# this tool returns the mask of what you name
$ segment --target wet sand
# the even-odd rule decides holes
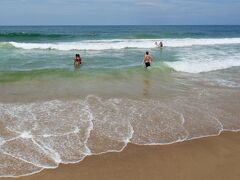
[[[81,162],[77,164],[61,165],[59,168],[50,170],[45,170],[37,174],[30,176],[18,178],[20,180],[65,180],[69,179],[73,180],[77,179],[84,180],[134,180],[132,179],[145,180],[149,179],[152,180],[208,180],[208,179],[215,180],[240,180],[240,132],[236,133],[230,132],[226,132],[218,136],[199,139],[169,145],[155,146],[139,146],[130,144],[125,150],[119,153],[108,153],[96,156],[90,156],[86,158]],[[0,178],[2,180],[8,180],[12,178]]]

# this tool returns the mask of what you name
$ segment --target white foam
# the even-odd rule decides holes
[[[19,136],[25,139],[29,139],[32,138],[31,132],[27,132],[25,131]]]
[[[37,172],[43,168],[52,168],[57,167],[59,163],[75,163],[81,161],[88,155],[122,151],[126,147],[129,142],[141,145],[162,145],[175,143],[198,138],[216,135],[227,129],[238,132],[240,128],[239,111],[230,111],[227,107],[234,106],[239,107],[239,101],[235,99],[225,103],[229,103],[226,107],[216,101],[220,98],[208,100],[208,98],[199,99],[195,95],[186,97],[178,98],[173,101],[169,100],[168,102],[148,99],[135,100],[123,98],[115,99],[104,99],[94,96],[88,96],[84,101],[80,100],[72,101],[56,101],[41,102],[26,104],[10,104],[0,105],[0,115],[5,123],[2,128],[7,128],[19,133],[17,137],[4,141],[4,135],[0,140],[0,171],[3,166],[3,171],[0,176],[14,176],[15,168],[7,168],[10,163],[14,162],[19,171],[21,165],[30,167],[30,169],[24,169],[16,174],[16,176],[27,175]]]
[[[1,149],[6,153],[17,158],[33,164],[34,165],[39,166],[37,167],[50,168],[57,167],[58,164],[52,159],[50,154],[41,148],[39,148],[40,146],[35,143],[30,139],[28,139],[18,138],[18,139],[11,141],[9,141],[3,145],[2,145]]]
[[[206,47],[203,47],[199,48],[185,48],[181,49],[178,53],[176,51],[177,61],[171,62],[163,62],[177,71],[192,73],[196,73],[207,72],[217,70],[226,69],[231,67],[240,66],[240,53],[238,49],[230,49],[232,50],[224,49],[219,49]]]
[[[57,152],[50,148],[44,145],[42,146],[39,144],[33,139],[32,138],[32,142],[36,145],[43,151],[47,154],[51,156],[51,157],[56,163],[57,164],[61,163],[62,161],[60,156]]]
[[[0,137],[0,146],[4,144],[6,141],[4,139]]]
[[[173,62],[166,62],[168,65],[177,71],[192,73],[196,73],[207,72],[217,70],[226,69],[232,67],[240,66],[240,60],[234,59],[227,60],[223,61],[219,60],[212,60],[212,61],[204,59],[201,61],[202,60],[197,61],[193,59],[192,61],[190,60],[179,61]]]
[[[91,132],[90,136],[87,142],[88,147],[92,153],[97,154],[113,151],[119,151],[124,148],[132,135],[132,129],[130,123],[121,112],[116,104],[114,104],[111,100],[107,101],[101,100],[100,98],[93,96],[89,96],[86,101],[88,106],[92,113],[92,120],[94,128]]]
[[[155,42],[158,41],[162,41],[164,44],[164,46],[171,47],[184,47],[198,45],[204,46],[208,45],[212,45],[235,44],[240,44],[240,38],[231,38],[205,39],[200,39],[186,38],[184,39],[123,39],[101,40],[87,40],[76,42],[69,42],[47,43],[30,43],[8,42],[13,46],[17,48],[28,49],[45,49],[66,50],[64,51],[73,50],[103,50],[114,49],[135,48],[146,49],[150,48],[154,48],[156,47]]]
[[[37,166],[20,158],[15,157],[12,155],[4,152],[0,150],[0,177],[17,177],[29,175],[39,172],[45,168],[39,167]]]

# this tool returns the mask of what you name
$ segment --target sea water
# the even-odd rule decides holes
[[[29,175],[47,168],[55,168],[61,163],[76,163],[90,155],[123,150],[128,143],[143,145],[158,145],[174,143],[219,134],[223,131],[240,131],[240,26],[31,26],[1,26],[0,31],[0,177]],[[152,67],[145,69],[143,63],[143,55],[148,50],[153,58]],[[83,62],[81,66],[76,68],[72,65],[75,54],[80,54]],[[154,43],[163,41],[164,48],[159,49]]]

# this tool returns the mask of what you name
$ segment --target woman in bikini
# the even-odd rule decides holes
[[[75,66],[79,66],[81,63],[81,58],[79,54],[77,54],[75,55],[74,64]]]

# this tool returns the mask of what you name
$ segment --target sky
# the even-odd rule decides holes
[[[203,25],[233,25],[240,25],[240,0],[0,0],[0,25]]]

